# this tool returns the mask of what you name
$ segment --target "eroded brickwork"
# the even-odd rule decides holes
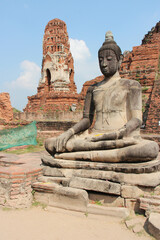
[[[28,103],[24,111],[29,112],[34,112],[41,111],[46,112],[60,110],[68,110],[72,104],[77,104],[78,96],[76,86],[74,80],[74,64],[72,55],[70,51],[70,47],[68,34],[66,25],[64,21],[57,19],[52,19],[47,25],[45,29],[43,41],[43,55],[41,77],[37,91],[37,94],[28,98]]]
[[[5,92],[1,93],[0,94],[0,119],[5,121],[8,122],[12,120],[13,120],[13,109],[11,105],[9,93],[3,93]]]

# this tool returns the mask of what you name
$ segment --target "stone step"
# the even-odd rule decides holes
[[[66,187],[69,186],[70,178],[60,177],[52,177],[48,176],[50,177],[46,176],[40,176],[38,179],[38,181],[45,183],[49,182],[54,183],[61,184]]]
[[[35,191],[34,198],[37,201],[47,205],[47,206],[52,207],[56,207],[65,209],[70,210],[83,212],[87,215],[90,214],[94,214],[110,216],[121,218],[125,218],[129,216],[130,213],[128,209],[123,207],[111,207],[101,206],[94,204],[89,204],[88,195],[86,191],[85,190],[77,189],[69,187],[64,187],[56,183],[46,182],[37,182],[32,185],[32,186]]]
[[[145,210],[147,214],[153,211],[154,212],[160,213],[160,197],[158,196],[144,196],[146,197],[139,198],[140,206],[141,209]]]
[[[121,185],[117,183],[113,183],[106,180],[107,181],[91,179],[87,178],[74,177],[72,178],[71,179],[69,185],[70,187],[75,188],[89,190],[105,193],[113,194],[116,195],[120,195],[121,189]]]
[[[123,207],[109,207],[101,206],[93,204],[88,204],[87,209],[87,213],[90,214],[104,215],[116,217],[120,218],[124,218],[123,219],[128,217],[130,213],[128,209]]]
[[[127,173],[111,171],[98,170],[94,169],[80,169],[60,168],[53,168],[55,167],[44,166],[43,169],[43,173],[45,176],[60,177],[64,177],[68,178],[77,177],[94,179],[103,180],[107,180],[113,182],[138,186],[151,187],[155,187],[159,185],[160,183],[160,172],[150,173],[137,174],[133,173]]]

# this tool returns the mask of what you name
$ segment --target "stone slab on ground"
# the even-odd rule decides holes
[[[122,207],[110,207],[100,206],[93,204],[88,204],[87,209],[87,213],[102,215],[112,216],[120,218],[124,218],[128,217],[130,213],[129,210],[129,209]]]
[[[106,193],[108,193],[116,195],[120,195],[121,187],[121,185],[117,183],[110,182],[106,180],[107,181],[99,180],[98,180],[86,178],[73,177],[70,182],[69,185],[70,187],[82,189],[89,190],[91,190]]]
[[[63,168],[82,169],[90,169],[110,171],[120,172],[129,173],[148,173],[160,171],[160,153],[156,160],[140,163],[105,163],[86,161],[78,161],[72,160],[56,159],[54,158],[48,154],[44,154],[42,157],[42,161],[44,165],[50,166],[56,168]]]
[[[88,194],[85,190],[72,188],[70,187],[64,187],[55,183],[47,182],[39,183],[41,182],[37,182],[32,185],[32,186],[35,191],[34,199],[37,201],[52,207],[57,207],[70,210],[83,212],[87,214],[94,214],[112,216],[121,218],[125,218],[130,215],[129,214],[129,209],[122,207],[113,207],[99,206],[95,204],[89,204]]]
[[[50,206],[60,207],[66,209],[74,210],[79,211],[86,211],[86,209],[88,202],[88,195],[86,191],[84,190],[71,188],[69,187],[64,187],[55,183],[48,182],[48,183],[41,182],[37,182],[32,185],[32,186],[35,191],[36,191],[34,196],[36,200],[46,204]]]
[[[144,228],[146,220],[146,218],[145,218],[141,216],[142,217],[135,217],[125,221],[125,223],[128,229],[133,229],[131,230],[135,233],[140,233],[144,232]]]
[[[151,213],[148,219],[148,224],[147,229],[148,227],[148,232],[158,240],[160,240],[160,214],[158,213]]]
[[[130,228],[138,224],[142,224],[140,225],[144,226],[146,219],[145,218],[141,219],[143,218],[139,219],[141,218],[131,218],[133,219],[126,220],[125,223],[128,229],[129,228]]]

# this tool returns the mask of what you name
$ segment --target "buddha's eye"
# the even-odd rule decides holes
[[[106,58],[108,59],[106,60],[111,61],[112,59],[112,57],[110,56]]]
[[[104,60],[103,59],[102,57],[99,57],[99,60],[100,62]]]

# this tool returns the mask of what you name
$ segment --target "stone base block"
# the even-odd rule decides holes
[[[128,209],[123,207],[109,207],[101,206],[90,204],[88,204],[87,211],[87,213],[102,215],[112,216],[115,217],[124,218],[128,217],[130,213]]]
[[[46,204],[50,206],[58,207],[66,209],[85,212],[87,207],[88,201],[88,195],[86,191],[84,190],[71,188],[69,187],[58,186],[60,185],[53,183],[34,183],[33,185],[33,189],[36,191],[34,196],[36,200]]]
[[[120,195],[120,189],[121,185],[117,183],[113,183],[106,180],[106,181],[94,179],[85,178],[73,177],[70,182],[69,185],[70,187],[83,189],[88,190],[92,190],[101,192],[106,193],[114,194],[116,195]]]
[[[148,220],[148,224],[147,229],[148,227],[148,232],[158,240],[160,240],[160,214],[156,213],[151,213],[149,218]]]

